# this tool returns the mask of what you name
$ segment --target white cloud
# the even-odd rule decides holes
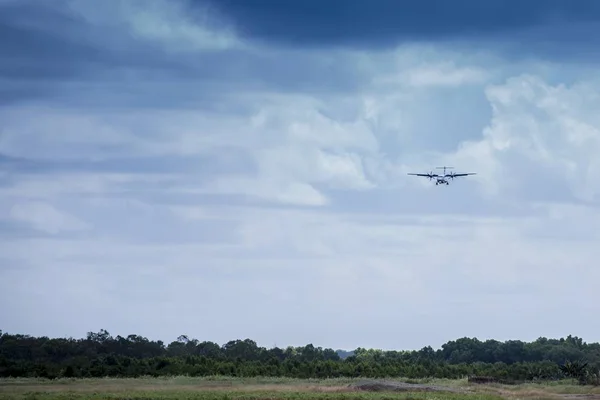
[[[58,210],[50,204],[37,201],[30,201],[13,205],[10,210],[9,217],[15,220],[25,222],[37,229],[48,233],[55,234],[65,231],[76,231],[90,228],[89,224],[64,212]]]
[[[300,343],[311,340],[321,345],[351,347],[362,344],[393,348],[405,321],[411,320],[430,333],[404,338],[407,347],[418,347],[427,343],[436,344],[460,335],[483,334],[499,337],[535,334],[526,329],[504,326],[490,333],[482,325],[516,321],[514,311],[524,295],[532,294],[531,307],[538,307],[538,301],[561,307],[554,299],[558,290],[564,297],[578,292],[576,307],[586,302],[585,293],[593,293],[593,279],[598,275],[587,260],[598,255],[594,246],[566,242],[561,238],[538,239],[521,234],[527,226],[547,227],[544,217],[526,219],[429,218],[425,220],[391,217],[340,215],[312,211],[205,207],[212,218],[234,219],[238,239],[227,246],[199,242],[187,244],[135,244],[105,237],[92,240],[24,239],[2,242],[1,251],[35,267],[40,279],[54,273],[52,280],[41,280],[33,286],[20,285],[32,276],[32,270],[14,270],[1,273],[14,285],[1,293],[22,300],[25,308],[36,306],[50,313],[56,302],[41,304],[35,303],[56,293],[50,283],[58,279],[65,288],[62,296],[73,301],[62,306],[73,310],[85,297],[90,325],[101,324],[113,332],[125,330],[139,332],[171,340],[183,332],[197,332],[201,324],[205,336],[220,341],[236,337],[256,337],[261,343]],[[294,320],[268,331],[259,328],[284,310],[294,313]],[[564,322],[554,319],[555,325],[544,322],[543,310],[533,328],[546,324],[549,335],[560,334]],[[207,326],[200,322],[224,314],[239,316],[240,321]],[[328,325],[327,333],[307,333],[297,327],[310,322]],[[86,329],[60,317],[51,325],[71,332]],[[455,322],[442,333],[434,329],[439,320],[451,316]],[[142,305],[141,315],[127,324],[122,317],[130,310]],[[144,320],[145,309],[153,309],[163,317]],[[203,315],[203,319],[177,318],[195,310]],[[86,281],[86,293],[77,293],[78,282],[73,276]],[[591,335],[592,323],[579,325],[584,335]],[[369,333],[368,324],[379,324],[380,334]],[[156,229],[167,226],[168,219],[154,220]],[[23,322],[21,326],[35,332],[38,325]],[[127,218],[131,219],[143,211],[132,209]],[[116,312],[111,307],[119,302],[124,306]],[[136,290],[131,292],[131,281],[136,282]],[[469,323],[472,317],[480,322],[475,325]],[[209,225],[216,229],[221,221]],[[590,278],[582,283],[580,275]],[[343,329],[352,333],[341,336]],[[549,319],[555,311],[547,310]]]
[[[313,186],[309,184],[296,181],[269,180],[249,178],[227,177],[213,179],[209,184],[189,190],[194,193],[203,193],[207,194],[211,193],[240,195],[249,196],[272,202],[280,202],[284,204],[306,206],[322,206],[328,204],[329,200],[318,190]]]
[[[484,84],[495,77],[499,72],[494,63],[494,59],[488,55],[474,53],[470,54],[456,51],[448,47],[434,47],[426,45],[414,45],[402,47],[386,54],[386,59],[377,59],[378,64],[371,67],[378,69],[379,75],[373,77],[373,83],[382,89],[387,85],[391,91],[398,85],[406,87],[426,88],[445,87],[458,87],[468,85],[479,85]],[[392,65],[391,69],[385,65]]]
[[[452,63],[442,63],[438,65],[426,65],[409,70],[407,79],[409,84],[415,86],[458,86],[466,84],[476,84],[484,82],[488,78],[488,74],[484,69],[468,67],[464,68],[458,68]]]
[[[43,160],[48,159],[52,160],[85,159],[98,159],[113,155],[126,154],[131,151],[131,146],[139,141],[138,137],[130,132],[127,126],[122,125],[117,127],[109,122],[111,115],[93,115],[58,109],[51,107],[26,107],[13,107],[0,110],[0,114],[4,122],[1,128],[0,149],[4,154],[16,157],[32,157]],[[99,149],[109,149],[104,151]]]
[[[0,193],[9,198],[20,199],[18,198],[50,199],[62,196],[86,196],[93,195],[100,196],[122,194],[130,189],[128,185],[143,184],[150,186],[172,183],[175,178],[171,174],[111,173],[91,173],[72,171],[68,172],[48,173],[24,173],[17,176],[9,175],[12,181],[0,188]]]
[[[549,196],[565,196],[586,201],[593,201],[600,186],[591,175],[592,171],[600,166],[595,156],[600,148],[600,119],[593,109],[600,105],[600,98],[589,87],[595,83],[581,83],[570,86],[563,85],[551,86],[538,77],[523,75],[508,79],[505,84],[489,86],[485,92],[493,110],[493,119],[483,133],[484,137],[480,141],[464,144],[457,154],[458,158],[470,158],[477,167],[483,170],[488,178],[486,182],[496,187],[496,194],[502,193],[527,197],[536,196],[534,188],[547,187]]]

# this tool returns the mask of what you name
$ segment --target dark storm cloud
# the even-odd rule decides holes
[[[70,107],[81,107],[90,108],[107,106],[112,107],[119,106],[153,108],[200,108],[217,112],[222,110],[231,111],[232,104],[231,93],[247,91],[277,89],[285,91],[306,92],[350,92],[358,89],[368,81],[350,62],[345,63],[339,62],[340,67],[334,75],[330,74],[331,66],[324,60],[309,55],[295,54],[284,55],[247,53],[243,51],[230,50],[212,54],[181,55],[171,58],[170,64],[127,67],[107,54],[106,62],[113,64],[90,69],[84,81],[71,78],[60,81],[60,92],[81,93],[78,97],[64,97],[59,100]],[[12,90],[4,93],[22,97],[26,94],[26,82],[19,82]],[[39,95],[41,85],[29,85],[32,93]],[[55,95],[58,89],[48,84],[48,96]],[[165,59],[164,53],[156,52],[155,58]],[[249,107],[246,102],[242,107]],[[130,73],[135,68],[135,74]]]
[[[158,45],[145,43],[135,39],[126,32],[107,30],[105,26],[92,26],[82,18],[64,8],[59,7],[59,1],[55,8],[32,5],[10,6],[0,5],[0,49],[3,56],[0,65],[0,76],[22,84],[33,81],[35,85],[43,85],[56,80],[77,80],[81,78],[101,80],[113,80],[129,76],[132,69],[136,69],[142,79],[159,80],[167,73],[189,75],[192,68],[186,66],[187,59],[167,57],[161,52]]]
[[[0,48],[2,55],[2,60],[0,64],[0,74],[3,78],[30,80],[62,79],[66,77],[84,74],[87,67],[103,60],[103,55],[96,46],[82,39],[81,33],[85,30],[85,23],[61,11],[61,7],[52,7],[49,3],[24,1],[5,4],[0,4]],[[57,2],[55,6],[63,3]]]
[[[98,39],[102,36],[101,28],[93,27],[82,18],[69,11],[63,1],[47,2],[25,1],[19,2],[8,2],[0,3],[0,53],[2,57],[0,61],[0,105],[12,104],[34,98],[57,98],[64,94],[62,83],[70,81],[78,82],[105,81],[129,68],[155,72],[175,69],[176,64],[163,57],[157,57],[154,47],[140,43],[133,46],[124,46],[120,48],[112,48]],[[123,35],[122,44],[131,39]],[[112,33],[106,32],[104,37],[108,39]]]
[[[176,52],[156,41],[139,39],[122,24],[106,25],[107,17],[103,23],[93,23],[84,15],[69,8],[65,2],[59,0],[55,2],[29,1],[0,3],[0,50],[2,57],[0,64],[0,106],[41,98],[70,106],[93,107],[101,106],[164,107],[198,106],[217,109],[221,97],[233,90],[262,90],[272,88],[302,91],[333,91],[354,90],[363,82],[351,62],[341,63],[334,76],[323,79],[331,70],[330,62],[317,56],[279,50],[275,52],[257,52],[240,48],[195,52]]]
[[[355,0],[314,0],[292,1],[266,0],[212,0],[212,4],[231,20],[240,34],[261,41],[283,44],[313,47],[338,46],[358,47],[368,49],[385,48],[412,41],[503,42],[514,50],[527,51],[538,51],[533,48],[519,47],[525,45],[541,44],[539,51],[550,52],[567,43],[590,45],[598,42],[598,36],[593,34],[600,19],[600,2],[593,0],[532,0],[528,1],[508,0],[403,0],[376,0],[371,2]],[[191,0],[191,4],[203,4],[201,0]],[[578,50],[571,48],[571,53]]]
[[[0,1],[0,107],[40,98],[71,107],[197,107],[219,111],[224,100],[232,91],[269,90],[321,93],[358,91],[369,83],[369,72],[356,66],[356,59],[347,54],[328,54],[326,47],[359,47],[369,50],[420,40],[435,42],[453,41],[455,45],[478,46],[511,55],[553,57],[576,56],[575,60],[595,57],[589,46],[600,40],[599,36],[590,33],[600,12],[600,2],[582,1],[534,0],[526,2],[465,0],[457,2],[437,0],[402,1],[380,0],[373,3],[344,0],[315,1],[239,0],[213,1],[222,21],[233,24],[238,35],[247,43],[267,42],[281,45],[268,51],[240,48],[195,52],[174,52],[157,41],[139,39],[120,22],[111,23],[110,7],[103,8],[99,2],[79,3],[96,8],[103,17],[94,22],[88,18],[96,12],[77,13],[63,0],[50,1]],[[189,0],[183,3],[186,16],[204,22],[206,0]],[[325,53],[296,51],[299,45],[325,49]]]

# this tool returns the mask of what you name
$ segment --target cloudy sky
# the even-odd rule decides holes
[[[336,348],[416,349],[465,336],[503,340],[578,335],[588,341],[599,341],[598,302],[599,213],[600,113],[599,45],[600,7],[599,1],[398,0],[353,1],[201,0],[0,0],[0,303],[0,329],[13,333],[81,337],[104,328],[114,335],[138,334],[171,342],[180,334],[220,343],[249,337],[265,347],[312,344]],[[478,174],[441,187],[407,172],[427,172],[442,164]]]

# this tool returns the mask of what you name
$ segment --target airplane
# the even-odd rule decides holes
[[[446,169],[453,169],[453,167],[442,166],[444,167],[436,167],[436,169],[443,169],[443,175],[434,174],[433,172],[427,174],[409,173],[407,174],[410,175],[425,177],[428,177],[430,180],[434,178],[436,179],[436,185],[444,184],[449,185],[449,182],[447,178],[453,179],[459,177],[471,175],[475,175],[477,173],[463,173],[457,174],[452,172],[446,173]]]

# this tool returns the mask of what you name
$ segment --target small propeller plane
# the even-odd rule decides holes
[[[412,173],[408,173],[408,175],[420,176],[429,178],[431,180],[435,178],[436,180],[436,185],[444,184],[449,185],[448,178],[453,179],[457,177],[461,177],[470,175],[474,175],[477,173],[459,173],[459,174],[451,172],[446,174],[446,169],[453,169],[453,167],[442,166],[444,167],[436,167],[436,169],[443,169],[443,173],[442,175],[431,173],[424,174]]]

